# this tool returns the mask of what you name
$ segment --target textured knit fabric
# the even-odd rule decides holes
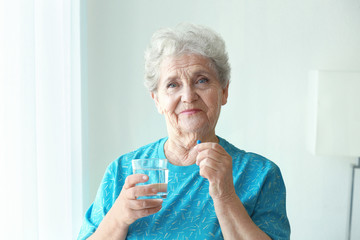
[[[221,229],[214,208],[212,199],[209,194],[209,181],[199,175],[199,169],[198,165],[182,166],[168,165],[169,171],[168,194],[159,212],[144,218],[138,219],[129,228],[127,239],[223,239]],[[273,239],[289,239],[290,233],[290,227],[286,213],[285,202],[285,186],[279,169],[274,163],[259,155],[239,150],[225,140],[219,137],[219,144],[233,157],[233,177],[236,192],[254,223]],[[78,239],[86,239],[95,231],[106,214],[110,209],[120,193],[126,177],[132,174],[131,160],[138,158],[165,158],[164,147],[167,137],[142,147],[137,150],[122,156],[110,164],[106,171],[94,202],[87,211]]]

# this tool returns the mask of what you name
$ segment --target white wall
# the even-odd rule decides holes
[[[287,188],[287,209],[292,228],[292,239],[346,239],[350,189],[351,165],[357,159],[316,157],[307,149],[308,127],[308,71],[315,69],[344,70],[360,70],[360,2],[356,0],[322,0],[273,1],[249,0],[217,1],[199,0],[167,1],[163,0],[101,1],[87,1],[87,35],[88,115],[89,137],[90,197],[92,201],[107,165],[119,156],[166,135],[165,122],[157,112],[153,103],[143,84],[143,53],[153,32],[160,27],[173,26],[180,22],[185,21],[207,25],[221,34],[226,41],[232,67],[232,79],[228,104],[223,109],[217,128],[217,133],[242,149],[259,153],[269,158],[280,166]]]

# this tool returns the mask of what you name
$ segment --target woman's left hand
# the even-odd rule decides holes
[[[195,149],[199,152],[196,159],[196,163],[200,168],[200,175],[205,178],[209,180],[209,191],[210,195],[214,200],[223,199],[227,199],[232,197],[236,195],[234,186],[233,182],[232,167],[232,158],[225,150],[222,146],[216,143],[208,142],[204,142],[206,143],[201,143],[195,146]]]

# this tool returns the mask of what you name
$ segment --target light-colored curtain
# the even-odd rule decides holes
[[[82,165],[81,122],[81,87],[80,64],[80,11],[79,0],[63,0],[59,1],[41,0],[0,0],[0,130],[0,239],[75,239],[80,227],[82,215]]]

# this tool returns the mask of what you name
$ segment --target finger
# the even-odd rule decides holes
[[[206,142],[204,143],[196,144],[195,149],[199,152],[203,151],[207,149],[211,149],[217,152],[222,155],[226,155],[227,153],[226,151],[220,144],[211,142]]]
[[[128,204],[129,208],[133,210],[139,210],[155,208],[162,206],[163,200],[161,199],[146,199],[142,200],[130,200]]]
[[[222,155],[212,149],[206,149],[200,152],[199,152],[196,158],[196,164],[199,165],[202,160],[206,158],[208,158],[212,159],[212,160],[220,163],[223,162],[224,155]]]
[[[159,192],[160,189],[152,186],[153,185],[144,185],[140,186],[137,186],[127,189],[126,193],[126,197],[131,200],[134,200],[141,196],[145,196],[154,195]]]
[[[156,213],[161,210],[162,206],[161,204],[161,206],[140,210],[133,211],[133,212],[136,216],[137,219],[145,217],[153,214]]]
[[[128,189],[134,187],[136,184],[141,183],[148,181],[148,176],[144,174],[132,174],[134,175],[130,175],[126,178],[125,183],[123,187],[126,189]]]
[[[199,162],[200,171],[205,168],[209,168],[216,172],[217,171],[221,168],[221,164],[219,162],[212,160],[214,159],[209,158],[205,158],[200,161]]]
[[[200,168],[199,174],[204,178],[208,179],[211,182],[214,177],[215,179],[218,174],[218,170],[217,172],[214,168],[207,167],[209,166],[202,165]]]

